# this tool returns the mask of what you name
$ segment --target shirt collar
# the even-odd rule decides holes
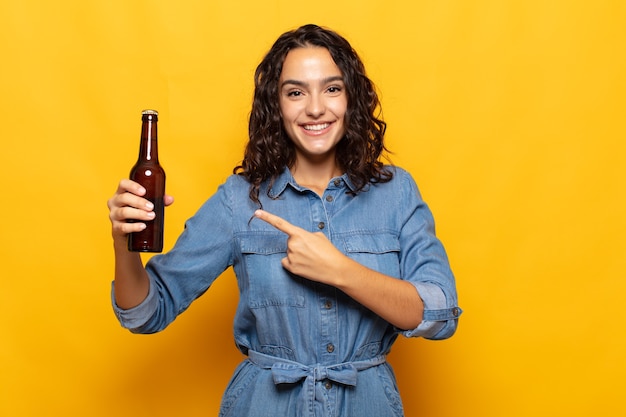
[[[301,192],[307,190],[298,184],[293,177],[290,171],[286,166],[276,179],[268,194],[272,198],[278,198],[284,191],[288,185]],[[329,186],[342,187],[344,183],[352,192],[356,191],[354,185],[347,174],[342,175],[334,178],[329,182]]]

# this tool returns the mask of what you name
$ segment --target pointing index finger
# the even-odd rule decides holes
[[[274,227],[290,236],[301,229],[293,225],[280,217],[260,209],[255,211],[255,217],[256,217],[266,222]]]

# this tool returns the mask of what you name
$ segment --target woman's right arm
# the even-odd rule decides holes
[[[154,218],[153,205],[146,199],[142,197],[146,191],[141,185],[125,178],[120,183],[114,195],[108,200],[109,216],[112,226],[112,232],[115,260],[115,281],[114,292],[116,304],[123,309],[129,309],[138,305],[146,298],[149,290],[149,279],[139,253],[127,251],[127,234],[143,230],[147,226],[142,221],[148,221]],[[166,206],[173,204],[173,196],[166,195],[163,200]],[[137,220],[131,224],[126,220]]]

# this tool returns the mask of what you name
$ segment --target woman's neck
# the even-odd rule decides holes
[[[342,175],[342,171],[337,165],[334,160],[323,163],[312,163],[309,161],[296,160],[296,161],[290,170],[294,178],[299,185],[310,189],[314,191],[319,195],[323,195],[324,192],[330,180],[335,177]]]

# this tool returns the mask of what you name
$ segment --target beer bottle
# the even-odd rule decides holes
[[[164,205],[163,198],[165,190],[165,173],[159,162],[158,156],[157,133],[158,112],[154,110],[143,110],[142,115],[142,125],[138,160],[130,172],[130,179],[142,185],[146,190],[144,197],[154,204],[155,219],[145,222],[147,227],[139,232],[130,233],[128,237],[128,250],[136,252],[162,252],[163,248],[164,216]]]

